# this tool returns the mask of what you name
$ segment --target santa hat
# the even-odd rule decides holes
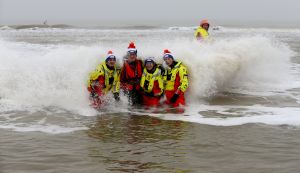
[[[116,57],[111,50],[109,50],[106,57],[106,61],[108,61],[110,59],[116,59]]]
[[[134,42],[130,42],[129,46],[128,47],[128,53],[135,53],[136,55],[137,51],[137,50],[135,46]]]
[[[163,59],[168,58],[172,58],[174,61],[174,58],[171,52],[167,49],[164,50]]]
[[[149,62],[153,62],[151,63],[156,64],[155,61],[154,57],[147,57],[145,60],[145,64]]]

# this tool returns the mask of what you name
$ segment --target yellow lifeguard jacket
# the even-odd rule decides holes
[[[185,92],[188,87],[188,74],[187,69],[181,62],[177,62],[177,64],[171,69],[166,69],[164,75],[165,90],[167,91],[171,91],[175,89],[175,85],[179,85],[178,86],[178,89],[182,91],[183,92]],[[179,72],[180,81],[179,82],[181,83],[177,83],[175,84],[176,76]]]
[[[145,92],[150,93],[152,92],[154,86],[154,82],[157,81],[158,81],[159,87],[161,89],[161,93],[159,93],[160,96],[163,92],[164,87],[163,84],[163,78],[161,74],[161,69],[157,67],[156,66],[156,70],[152,73],[149,73],[146,68],[144,68],[140,84],[141,87]]]
[[[88,81],[88,86],[91,86],[91,83],[99,78],[99,76],[104,76],[105,80],[105,85],[103,91],[106,93],[112,90],[113,93],[115,93],[119,92],[120,88],[120,70],[115,67],[112,70],[108,68],[105,62],[103,62],[97,66],[96,70],[91,73]]]
[[[200,26],[199,26],[195,32],[194,35],[197,40],[198,38],[197,37],[199,34],[201,38],[205,40],[206,39],[207,39],[209,35],[208,31],[203,28]]]

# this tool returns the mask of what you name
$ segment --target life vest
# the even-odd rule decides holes
[[[141,80],[140,84],[141,88],[145,91],[144,92],[150,93],[153,92],[154,82],[157,81],[160,89],[161,89],[161,92],[159,94],[160,96],[163,92],[163,81],[161,73],[161,69],[157,67],[153,73],[149,73],[145,67],[144,69]]]
[[[180,91],[185,92],[188,86],[188,75],[186,67],[180,62],[176,62],[178,63],[171,69],[166,69],[164,74],[165,90],[167,91],[171,91],[179,89]]]
[[[124,69],[123,68],[123,73],[124,73],[121,80],[122,82],[131,84],[132,83],[136,83],[136,81],[140,82],[139,81],[142,76],[142,72],[143,74],[142,69],[143,71],[142,61],[140,60],[136,60],[135,69],[132,69],[129,63],[127,62],[125,62],[123,67]]]
[[[119,70],[115,68],[113,69],[109,69],[106,64],[105,62],[104,62],[99,65],[98,66],[95,71],[90,74],[89,86],[91,85],[91,81],[97,80],[100,76],[104,76],[105,80],[104,85],[103,92],[106,93],[111,90],[113,91],[113,93],[119,92],[120,87],[119,76]]]
[[[201,38],[204,39],[208,38],[209,34],[207,30],[206,30],[200,26],[199,26],[195,32],[194,35],[196,39],[198,39],[197,36],[199,32]]]

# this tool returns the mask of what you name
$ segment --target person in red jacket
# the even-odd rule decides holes
[[[128,47],[127,55],[122,68],[120,77],[121,89],[123,90],[124,94],[128,96],[128,98],[129,104],[133,105],[137,105],[141,104],[142,98],[141,99],[140,88],[140,80],[142,76],[143,70],[143,64],[141,60],[137,58],[137,50],[134,43],[132,42],[131,42]]]
[[[148,107],[155,107],[159,106],[160,102],[160,99],[163,92],[163,81],[161,68],[155,62],[153,57],[150,57],[145,60],[145,67],[143,71],[143,75],[142,76],[140,85],[143,92],[142,91],[143,101],[143,105],[147,106]]]

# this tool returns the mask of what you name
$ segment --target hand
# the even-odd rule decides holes
[[[90,94],[91,97],[94,98],[98,98],[98,94],[96,92],[92,91]]]
[[[154,97],[162,97],[163,95],[164,94],[156,93],[158,94],[154,94]]]
[[[179,95],[178,94],[174,94],[170,100],[171,103],[175,103],[179,97]]]
[[[99,81],[95,80],[93,81],[91,81],[91,88],[94,89],[94,87],[99,86]]]
[[[113,93],[114,98],[116,101],[120,101],[120,98],[119,93]]]

